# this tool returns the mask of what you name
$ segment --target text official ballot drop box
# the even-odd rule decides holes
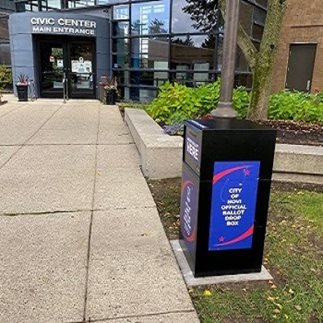
[[[181,207],[180,243],[186,257],[195,277],[256,272],[261,272],[272,171],[276,138],[276,131],[259,125],[249,121],[230,119],[216,119],[203,121],[188,121],[185,126],[185,134],[183,154],[183,163]]]

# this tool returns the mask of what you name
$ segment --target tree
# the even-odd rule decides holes
[[[178,38],[177,38],[171,41],[173,42],[171,43],[183,45],[190,47],[194,47],[194,42],[191,37],[191,36],[188,35],[185,39],[185,40]]]
[[[287,0],[268,0],[268,7],[266,20],[262,40],[258,51],[245,31],[240,25],[238,37],[238,45],[242,51],[249,65],[253,75],[253,82],[251,98],[248,114],[248,118],[252,120],[267,119],[269,97],[271,93],[271,87],[275,55],[284,14],[287,3]],[[195,26],[204,31],[210,30],[211,27],[215,28],[216,24],[221,21],[218,19],[211,19],[210,14],[211,8],[213,8],[212,13],[216,18],[215,9],[221,10],[222,17],[225,17],[225,0],[221,0],[201,1],[208,6],[202,8],[202,4],[200,0],[186,0],[188,4],[183,10],[190,14]]]
[[[167,30],[165,28],[165,24],[164,22],[159,20],[156,17],[154,20],[150,22],[148,29],[149,29],[149,34],[160,34],[167,33]]]

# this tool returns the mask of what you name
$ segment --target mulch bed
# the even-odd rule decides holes
[[[277,129],[277,143],[287,144],[310,145],[323,146],[323,124],[315,123],[296,122],[289,120],[268,120],[259,122],[259,123],[272,128]]]

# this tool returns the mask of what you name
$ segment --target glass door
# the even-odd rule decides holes
[[[68,69],[69,91],[69,96],[72,98],[95,98],[95,60],[94,45],[93,41],[89,40],[81,40],[79,41],[73,41],[68,44]]]
[[[40,65],[41,69],[40,80],[40,88],[42,97],[57,98],[63,98],[63,83],[65,64],[65,47],[63,43],[64,42],[41,41],[39,50],[40,54]]]
[[[64,81],[64,75],[66,78],[65,92],[69,98],[95,98],[95,72],[96,68],[95,63],[95,47],[93,39],[80,38],[80,40],[75,41],[70,37],[66,37],[58,39],[55,37],[39,39],[39,60],[40,72],[39,81],[41,93],[41,97],[52,98],[63,98]]]

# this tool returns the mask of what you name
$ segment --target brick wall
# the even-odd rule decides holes
[[[312,0],[308,1],[300,0],[288,0],[288,7],[284,18],[275,65],[272,90],[275,92],[284,89],[288,64],[289,50],[289,45],[292,43],[317,43],[317,47],[312,84],[312,92],[317,91],[315,90],[323,91],[323,5],[322,0]]]

